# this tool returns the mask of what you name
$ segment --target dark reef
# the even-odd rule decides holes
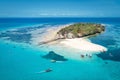
[[[43,58],[52,60],[61,61],[66,61],[68,60],[64,58],[64,56],[59,55],[54,52],[55,51],[51,51],[46,55],[42,56]]]
[[[96,55],[99,57],[103,59],[103,60],[107,60],[118,61],[120,62],[120,48],[112,50],[111,50],[106,53],[98,54]]]
[[[9,40],[14,42],[23,43],[30,43],[32,37],[30,33],[27,32],[29,32],[36,29],[43,27],[41,26],[33,26],[35,27],[30,27],[20,28],[13,30],[8,30],[0,32],[0,38],[5,40]]]

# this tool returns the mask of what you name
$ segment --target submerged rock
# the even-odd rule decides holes
[[[54,52],[55,51],[51,51],[46,55],[42,56],[43,58],[48,59],[59,61],[66,61],[68,60],[64,58],[64,56],[59,55]]]

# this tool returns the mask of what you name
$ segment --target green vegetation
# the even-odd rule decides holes
[[[58,34],[63,36],[65,38],[69,38],[68,35],[69,33],[73,35],[70,35],[73,37],[71,38],[77,37],[81,37],[93,35],[99,33],[100,33],[105,30],[105,27],[104,26],[100,24],[88,23],[77,23],[72,25],[71,25],[67,27],[61,29],[58,33]]]

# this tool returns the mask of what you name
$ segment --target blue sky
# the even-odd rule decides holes
[[[0,0],[0,17],[120,17],[120,0]]]

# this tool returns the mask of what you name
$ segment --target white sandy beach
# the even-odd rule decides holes
[[[83,38],[76,38],[74,39],[66,39],[60,42],[60,43],[73,48],[85,51],[99,52],[108,51],[106,50],[108,49],[103,46],[96,44],[93,43]]]

